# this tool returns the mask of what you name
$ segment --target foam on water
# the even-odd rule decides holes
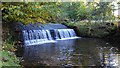
[[[74,37],[66,38],[58,39],[55,40],[64,40],[73,39],[77,39],[81,37],[76,37],[78,36]]]
[[[24,42],[27,44],[25,44],[26,46],[37,45],[48,43],[55,43],[58,42],[54,40],[50,40],[48,41],[49,40],[44,40],[44,42],[42,42],[34,40],[29,40]]]

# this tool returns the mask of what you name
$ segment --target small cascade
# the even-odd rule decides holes
[[[34,45],[43,44],[44,43],[55,42],[52,38],[52,37],[49,30],[23,30],[23,33],[24,45]]]
[[[52,37],[49,30],[46,30],[46,32],[48,36],[48,40],[52,40]]]
[[[19,24],[15,27],[18,28],[22,31],[22,33],[24,45],[28,46],[31,45],[37,45],[47,43],[51,43],[52,42],[53,43],[57,41],[55,40],[60,40],[73,39],[78,38],[76,35],[75,31],[72,29],[68,29],[65,25],[59,24],[50,24],[42,25],[37,23],[35,24],[31,24],[25,25]]]
[[[55,29],[54,32],[55,30],[55,34],[56,38],[55,36],[56,40],[58,40],[71,39],[78,38],[76,35],[74,30],[72,29]]]

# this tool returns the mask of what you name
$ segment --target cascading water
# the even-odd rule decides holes
[[[52,37],[49,30],[23,30],[24,46],[25,45],[36,45],[45,43],[54,42],[55,42],[52,38]]]
[[[36,45],[45,43],[49,43],[53,42],[51,43],[58,42],[55,40],[62,40],[71,39],[78,38],[76,35],[74,30],[73,29],[69,29],[65,26],[61,24],[48,24],[43,26],[42,24],[40,27],[40,24],[35,25],[37,24],[30,24],[26,25],[21,25],[16,27],[20,27],[20,28],[22,31],[24,45],[28,46],[31,45]]]
[[[55,31],[56,40],[62,40],[69,39],[78,38],[75,33],[73,29],[57,29],[53,30]]]

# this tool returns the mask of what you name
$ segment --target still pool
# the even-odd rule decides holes
[[[39,45],[29,46],[24,47],[24,52],[23,56],[22,65],[27,66],[78,66],[82,67],[89,66],[101,66],[108,67],[106,66],[115,67],[119,67],[120,65],[120,59],[119,48],[115,46],[108,42],[104,41],[100,39],[90,38],[81,38],[77,39],[63,40],[59,40],[55,43],[48,43]]]

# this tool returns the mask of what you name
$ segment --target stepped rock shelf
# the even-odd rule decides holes
[[[60,40],[75,39],[80,37],[77,37],[75,31],[72,29],[67,28],[65,25],[59,24],[49,24],[43,25],[36,23],[38,24],[29,24],[27,25],[17,24],[16,28],[19,28],[22,33],[22,39],[23,43],[25,46],[36,45],[47,43],[54,43],[58,41],[56,40]]]

